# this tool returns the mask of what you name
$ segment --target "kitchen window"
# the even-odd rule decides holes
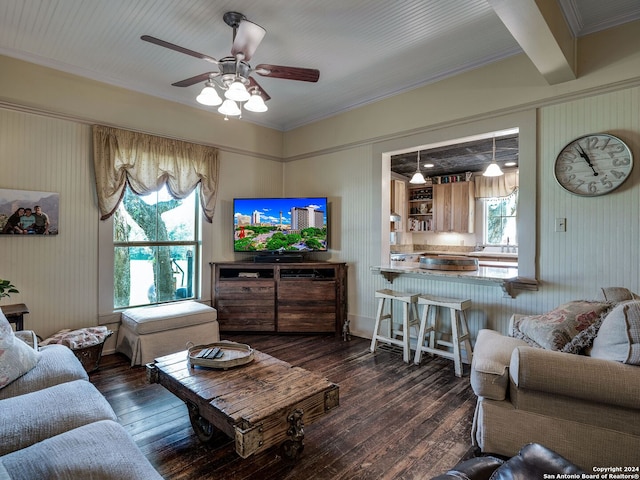
[[[500,246],[517,244],[517,218],[518,190],[515,190],[512,194],[506,197],[488,198],[482,199],[484,215],[483,230],[483,240],[485,245],[495,245]]]

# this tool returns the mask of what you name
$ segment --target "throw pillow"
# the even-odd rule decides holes
[[[4,315],[0,309],[0,388],[4,387],[29,371],[35,367],[40,357],[40,353],[30,347],[24,342],[16,338],[12,328]]]
[[[640,365],[640,301],[633,300],[618,304],[604,319],[600,328],[598,335],[594,340],[591,352],[591,357],[617,361],[629,364]]]
[[[521,317],[514,327],[518,329],[514,336],[522,338],[526,337],[540,346],[546,349],[573,353],[577,353],[582,349],[590,345],[597,334],[598,328],[604,314],[611,308],[611,304],[607,302],[582,301],[568,302],[545,314]]]
[[[640,298],[636,294],[632,292],[628,289],[624,287],[602,287],[601,290],[605,301],[614,303],[618,303],[624,301],[638,299]]]

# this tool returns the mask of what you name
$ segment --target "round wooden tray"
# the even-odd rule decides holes
[[[190,341],[188,345],[188,361],[192,367],[197,365],[211,368],[226,369],[246,364],[252,361],[254,357],[254,351],[249,345],[226,341],[221,341],[203,345],[194,345]],[[222,357],[213,359],[197,358],[197,356],[202,350],[215,347],[219,348],[223,353]]]

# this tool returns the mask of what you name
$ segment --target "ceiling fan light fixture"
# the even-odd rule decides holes
[[[232,100],[236,102],[244,102],[250,99],[251,95],[247,90],[244,84],[238,80],[234,80],[229,86],[224,95],[227,99]]]
[[[226,99],[218,109],[218,112],[226,116],[241,116],[241,111],[236,102],[230,99]]]
[[[254,90],[249,100],[244,104],[244,108],[249,111],[259,113],[266,112],[268,109],[258,90]]]
[[[206,84],[206,85],[201,92],[196,98],[196,101],[201,104],[208,106],[217,106],[221,104],[222,100],[219,95],[215,88],[211,84]]]
[[[496,162],[495,154],[496,150],[495,141],[495,137],[493,137],[493,148],[492,161],[484,172],[482,176],[490,177],[494,177],[501,176],[504,174]]]

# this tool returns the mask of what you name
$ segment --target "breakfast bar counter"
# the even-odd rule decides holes
[[[518,270],[516,266],[497,266],[491,264],[478,266],[477,270],[467,271],[433,270],[421,268],[417,262],[391,262],[390,264],[370,267],[372,272],[381,274],[388,281],[392,283],[394,279],[401,275],[434,280],[459,282],[501,287],[504,293],[511,297],[515,297],[514,289],[537,290],[537,281],[518,277]]]

